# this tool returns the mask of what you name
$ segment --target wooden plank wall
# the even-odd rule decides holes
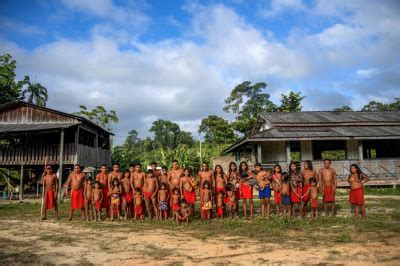
[[[15,124],[22,123],[35,123],[48,122],[55,123],[72,122],[76,122],[76,119],[66,116],[52,112],[50,112],[43,110],[31,107],[32,106],[18,106],[15,108],[8,109],[0,112],[0,123],[6,124],[7,123]]]

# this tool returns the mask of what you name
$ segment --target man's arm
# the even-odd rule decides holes
[[[69,186],[71,183],[71,175],[69,175],[66,182],[65,181],[65,185],[64,185],[66,189],[65,194],[66,195],[70,194],[69,193],[68,188],[69,190]]]
[[[337,185],[337,175],[335,169],[333,169],[333,177],[334,181],[333,179],[334,183],[334,191],[336,191]]]
[[[152,196],[152,197],[156,197],[158,192],[159,187],[158,182],[159,184],[158,180],[156,180],[155,185],[155,187],[156,185],[155,190]]]

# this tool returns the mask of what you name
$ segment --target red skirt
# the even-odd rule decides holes
[[[297,196],[292,190],[291,192],[291,202],[294,203],[300,203],[301,201],[301,197]],[[297,188],[297,193],[298,195],[302,195],[302,189],[299,185]]]
[[[95,206],[95,207],[97,211],[101,211],[102,207],[101,201],[96,201],[94,202]]]
[[[179,203],[176,203],[172,205],[172,208],[173,212],[177,211],[181,208],[180,207]]]
[[[47,190],[45,194],[46,194],[45,199],[45,207],[46,209],[50,209],[54,208],[54,190]]]
[[[126,192],[123,197],[126,203],[129,204],[132,202],[132,193],[130,192]]]
[[[149,192],[145,191],[143,194],[145,198],[151,198],[154,193],[155,192]]]
[[[108,192],[108,188],[103,188],[102,191],[103,195],[102,204],[102,208],[104,208],[108,209],[110,204],[109,201]]]
[[[335,200],[334,195],[333,187],[331,186],[325,186],[324,189],[324,195],[323,199],[324,203],[329,203],[334,201]]]
[[[318,208],[318,198],[316,199],[311,199],[311,208]]]
[[[253,190],[252,186],[251,186],[247,184],[243,183],[241,186],[241,192],[242,194],[241,199],[252,199],[253,197]]]
[[[143,214],[143,205],[141,204],[139,205],[135,205],[135,211],[134,209],[136,216],[142,216]]]
[[[349,201],[351,204],[360,205],[364,205],[364,189],[363,187],[359,187],[361,188],[351,189],[350,188]]]
[[[217,217],[222,217],[224,213],[224,208],[222,207],[217,207],[216,209]]]
[[[190,191],[185,191],[184,193],[184,197],[188,204],[194,204],[196,200],[196,193],[195,191],[189,192]]]
[[[279,191],[275,191],[274,189],[274,201],[276,205],[280,205],[281,203],[281,193]]]
[[[309,182],[308,184],[304,185],[302,190],[302,194],[303,196],[307,193],[311,186]],[[308,194],[308,195],[302,198],[302,201],[306,203],[310,200],[310,194]]]
[[[84,205],[83,189],[75,190],[73,189],[71,192],[71,208],[74,209],[83,209]]]

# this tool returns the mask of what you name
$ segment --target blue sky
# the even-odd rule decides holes
[[[2,0],[0,4],[0,53],[10,53],[17,60],[18,76],[28,75],[48,88],[50,97],[48,106],[68,112],[76,111],[81,103],[91,107],[100,104],[117,111],[121,121],[114,127],[117,143],[121,143],[130,129],[137,129],[142,137],[147,135],[151,122],[159,118],[168,119],[179,123],[182,129],[195,133],[202,118],[214,114],[230,119],[230,115],[222,111],[223,101],[235,85],[246,80],[254,82],[264,81],[268,84],[267,91],[277,104],[281,94],[291,90],[300,91],[305,95],[304,110],[328,110],[345,104],[358,109],[371,100],[388,101],[400,96],[400,52],[400,31],[396,30],[400,22],[400,2],[395,0],[371,1],[286,0],[258,1],[233,0],[229,1],[172,1],[52,0],[12,1]]]

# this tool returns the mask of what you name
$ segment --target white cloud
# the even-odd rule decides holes
[[[260,12],[262,16],[268,18],[277,16],[286,11],[307,11],[307,7],[303,4],[302,0],[272,0],[270,3],[270,8],[264,9]]]
[[[39,27],[32,25],[28,25],[24,23],[13,19],[2,17],[0,17],[0,28],[3,30],[8,30],[13,32],[19,34],[27,36],[41,35],[45,34],[45,30]]]
[[[360,69],[356,71],[356,73],[359,77],[364,78],[370,78],[378,74],[379,72],[379,70],[374,68],[369,68],[371,69]]]

